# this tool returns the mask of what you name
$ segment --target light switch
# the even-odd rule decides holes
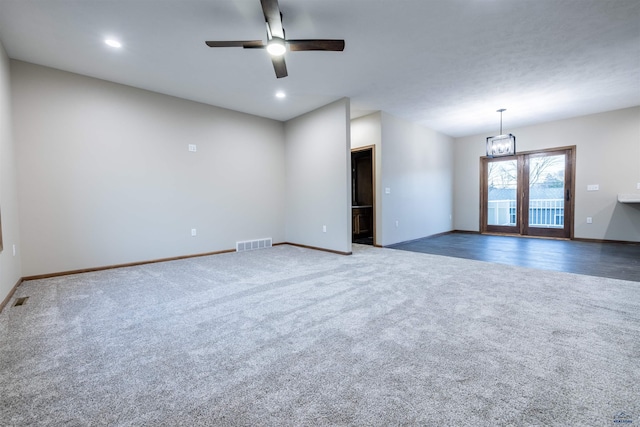
[[[640,190],[640,182],[638,183],[637,184],[637,189]]]
[[[586,221],[587,223],[588,224],[592,224],[593,220],[592,221],[592,217],[587,217]]]
[[[599,189],[599,185],[597,184],[587,185],[587,191],[598,191]]]
[[[197,150],[197,146],[194,144],[189,144],[188,146],[188,150],[191,152],[196,152]]]
[[[195,228],[194,228],[192,229],[191,230],[191,236],[196,236],[197,234],[197,232]]]
[[[385,194],[389,194],[391,193],[391,189],[387,187],[386,189],[385,187]]]

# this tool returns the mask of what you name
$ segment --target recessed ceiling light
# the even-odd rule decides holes
[[[121,48],[122,46],[122,45],[119,41],[112,39],[105,39],[104,43],[111,47],[117,48]]]
[[[279,92],[276,92],[275,96],[278,98],[285,98],[286,96],[285,92],[281,91],[277,91]]]

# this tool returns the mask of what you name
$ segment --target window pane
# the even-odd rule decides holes
[[[517,187],[517,160],[508,160],[504,161],[493,161],[488,164],[488,204],[487,225],[516,226],[517,201],[516,199]]]
[[[564,228],[564,220],[565,162],[565,155],[560,155],[536,157],[530,158],[529,165],[529,227],[546,228]]]

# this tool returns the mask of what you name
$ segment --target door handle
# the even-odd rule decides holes
[[[570,201],[570,191],[568,188],[566,191],[566,201]]]

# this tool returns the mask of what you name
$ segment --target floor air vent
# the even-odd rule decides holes
[[[265,239],[261,239],[253,240],[238,242],[236,244],[236,252],[240,252],[252,250],[261,249],[272,247],[272,238],[267,238]]]
[[[14,304],[13,305],[14,307],[19,306],[21,306],[25,304],[29,297],[21,297],[16,299]]]

